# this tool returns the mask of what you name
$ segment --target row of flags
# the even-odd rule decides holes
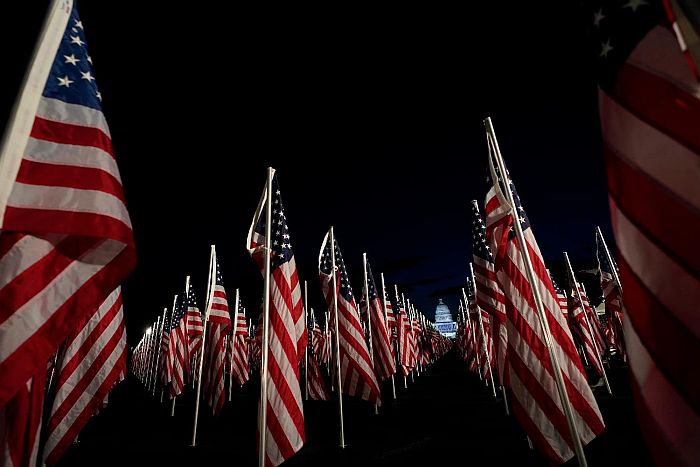
[[[364,284],[359,306],[355,299],[342,254],[332,228],[323,240],[319,260],[319,279],[326,299],[325,330],[321,326],[312,309],[307,310],[302,297],[302,285],[296,268],[286,216],[277,179],[270,168],[270,175],[251,226],[247,242],[252,259],[260,266],[269,287],[269,298],[253,331],[249,329],[237,290],[235,307],[230,309],[217,256],[213,245],[210,260],[210,281],[204,314],[200,313],[188,276],[183,296],[176,297],[171,315],[164,313],[143,336],[133,353],[132,371],[155,396],[158,382],[174,402],[190,382],[198,388],[203,384],[205,400],[215,416],[224,405],[227,378],[230,395],[233,386],[245,384],[253,367],[261,374],[261,401],[268,401],[259,422],[261,464],[278,465],[300,449],[305,441],[303,399],[331,400],[326,379],[337,393],[365,400],[378,407],[382,404],[380,383],[391,378],[392,388],[397,367],[401,368],[404,376],[424,370],[450,348],[450,344],[422,314],[396,289],[396,315],[388,297],[383,277],[380,296],[371,267],[364,256]],[[200,398],[198,389],[192,444],[196,445],[196,426]],[[338,397],[342,425],[342,396]]]
[[[89,419],[106,405],[110,389],[127,375],[127,352],[121,284],[134,267],[136,258],[133,234],[109,128],[105,119],[82,24],[72,0],[52,1],[14,110],[10,117],[0,151],[0,382],[0,466],[34,466],[38,463],[55,464],[76,438]]]
[[[600,116],[619,269],[610,259],[600,267],[608,317],[600,326],[572,272],[566,294],[554,287],[524,210],[503,163],[492,128],[488,131],[490,183],[484,204],[483,251],[474,250],[473,298],[463,303],[463,329],[458,342],[465,350],[481,339],[483,346],[471,352],[476,368],[493,381],[494,370],[510,395],[512,410],[535,446],[553,462],[560,463],[576,454],[584,465],[583,446],[604,430],[604,422],[587,380],[582,360],[604,376],[600,349],[614,347],[628,360],[641,424],[655,460],[668,465],[694,465],[698,457],[696,438],[700,426],[697,379],[685,363],[698,354],[699,334],[694,306],[700,288],[695,240],[698,230],[698,103],[697,37],[698,11],[688,0],[606,2],[592,11],[591,37],[598,65]],[[90,417],[104,407],[110,389],[125,376],[126,350],[120,285],[134,267],[136,257],[132,229],[113,148],[80,21],[73,0],[53,1],[0,151],[0,432],[3,465],[33,465],[40,459],[54,464]],[[275,182],[270,174],[246,245],[261,269],[266,284],[262,320],[248,341],[249,363],[262,373],[261,465],[278,465],[303,446],[304,436],[299,367],[308,352],[307,322],[285,217]],[[222,367],[222,354],[243,355],[238,318],[218,321],[209,296],[203,319],[188,285],[168,317],[163,316],[140,347],[134,368],[166,387],[173,401],[189,381],[204,382],[208,401],[214,408],[220,405]],[[361,320],[332,228],[322,247],[319,271],[335,333],[330,333],[325,357],[341,390],[379,404],[378,376],[389,370],[381,326],[372,325],[372,293],[367,280],[367,320]],[[396,314],[390,318],[388,303],[384,304],[385,327],[403,375],[422,367],[429,343],[438,355],[450,346],[396,293]],[[144,362],[145,348],[157,355],[156,378]],[[205,360],[209,369],[201,378],[197,371]],[[47,427],[45,440],[38,439],[42,425]]]

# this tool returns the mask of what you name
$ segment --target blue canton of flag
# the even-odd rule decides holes
[[[522,229],[524,233],[530,226],[530,223],[522,204],[511,178],[510,183],[510,188],[513,195],[517,213],[517,217],[521,225]],[[503,178],[501,177],[499,168],[494,159],[493,166],[502,192],[506,194],[506,188],[503,182]],[[515,228],[511,225],[509,229],[508,239],[511,240],[515,237]],[[488,186],[492,186],[491,177],[489,173],[486,180]],[[503,200],[507,203],[507,200]],[[508,170],[507,173],[510,175]]]
[[[486,231],[483,219],[476,205],[472,204],[472,214],[473,222],[472,224],[473,242],[472,246],[473,254],[488,262],[492,263],[494,262],[494,258],[490,248],[486,242]]]
[[[87,50],[83,26],[78,16],[77,9],[73,7],[70,19],[59,48],[43,93],[43,97],[59,99],[64,102],[86,106],[101,111],[101,96],[94,78],[92,67],[92,60]]]
[[[271,229],[272,237],[272,249],[271,268],[274,269],[291,260],[293,253],[286,219],[276,176],[272,182],[272,225]],[[254,230],[260,238],[264,238],[266,231],[266,221],[265,216],[260,216]]]
[[[348,276],[342,256],[339,249],[337,240],[334,237],[335,261],[337,270],[341,273],[336,277],[339,281],[339,294],[349,302],[355,303],[352,293]],[[320,269],[323,274],[330,275],[331,273],[332,261],[330,246],[330,242],[327,242],[321,257]]]

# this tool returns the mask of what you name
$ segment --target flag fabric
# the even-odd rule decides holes
[[[185,297],[180,297],[176,304],[172,314],[169,342],[168,358],[172,365],[171,378],[169,388],[169,394],[172,399],[182,393],[186,381],[186,377],[189,373],[189,360],[186,321],[185,317],[187,305],[187,301]]]
[[[492,370],[495,362],[491,359],[492,351],[492,341],[489,334],[487,333],[484,318],[488,319],[488,315],[478,306],[477,299],[469,280],[468,283],[468,295],[469,303],[468,314],[470,318],[470,323],[472,327],[475,351],[476,355],[476,362],[479,367],[481,375],[486,379],[490,379]]]
[[[568,323],[569,316],[568,309],[568,299],[565,293],[556,283],[553,278],[551,274],[548,269],[549,275],[555,292],[557,301],[559,305],[561,311],[565,319]]]
[[[682,32],[675,20],[679,4],[689,20],[685,23],[697,34],[698,12],[690,1],[651,1],[630,2],[630,6],[598,4],[591,5],[589,20],[592,56],[598,73],[600,116],[612,222],[617,248],[617,262],[625,300],[624,334],[638,416],[650,450],[657,463],[667,465],[694,465],[700,457],[700,381],[697,371],[689,371],[689,363],[700,360],[700,319],[696,310],[700,299],[700,256],[696,245],[700,227],[700,167],[697,162],[700,155],[700,89]]]
[[[94,313],[98,306],[126,277],[135,264],[133,235],[109,132],[101,107],[100,96],[95,83],[82,25],[72,1],[54,3],[49,10],[45,30],[40,39],[14,114],[9,121],[0,156],[0,318],[0,465],[36,465],[47,363],[63,341]]]
[[[412,349],[411,336],[411,326],[409,317],[402,297],[397,295],[397,313],[398,339],[397,339],[399,350],[399,361],[404,377],[411,373],[411,353]]]
[[[611,265],[605,251],[604,240],[600,237],[600,233],[596,229],[596,240],[598,267],[600,283],[604,298],[606,315],[605,336],[613,348],[625,358],[623,327],[623,318],[622,295],[613,275],[613,267],[617,269],[616,265]]]
[[[309,359],[308,391],[309,397],[313,400],[319,400],[326,401],[330,400],[330,394],[327,388],[320,371],[319,365],[315,356]]]
[[[584,283],[579,283],[585,312],[591,326],[593,337],[602,356],[608,347],[608,344],[605,338],[605,332],[599,317],[595,310],[590,304],[585,287]]]
[[[63,454],[73,442],[90,418],[95,415],[102,409],[109,392],[118,382],[122,381],[126,372],[126,360],[127,348],[121,291],[120,286],[103,302],[89,320],[72,335],[67,340],[57,374],[56,390],[47,425],[47,437],[43,454],[46,463],[50,465],[56,464]],[[145,370],[150,369],[150,353],[146,351]]]
[[[171,328],[170,324],[173,318],[171,313],[170,317],[168,317],[166,312],[162,330],[162,335],[160,343],[160,376],[162,387],[164,388],[168,386],[172,378],[172,371],[173,367],[172,356],[169,351],[170,347],[170,332]]]
[[[339,343],[342,390],[344,394],[357,397],[381,405],[380,393],[374,369],[363,333],[357,308],[344,262],[336,238],[331,245],[331,232],[329,231],[324,238],[319,255],[319,271],[322,290],[331,314],[331,321],[335,323],[334,308],[334,292],[332,288],[333,274],[335,274],[335,280],[338,314],[337,319],[339,336],[335,336]],[[334,251],[336,271],[332,270],[332,247]]]
[[[472,201],[472,241],[473,262],[476,300],[479,307],[493,318],[492,338],[494,350],[492,356],[498,372],[499,380],[501,385],[505,384],[504,377],[506,356],[508,343],[505,306],[506,302],[505,297],[498,283],[495,271],[494,257],[486,240],[486,231],[484,222],[476,201]]]
[[[313,309],[310,309],[310,321],[312,325],[311,341],[308,367],[308,391],[309,397],[313,400],[330,400],[330,394],[326,387],[326,385],[319,368],[320,354],[323,345],[322,340],[322,333],[314,314]]]
[[[196,299],[191,282],[190,282],[186,291],[186,322],[188,349],[188,360],[191,371],[195,372],[199,361],[197,357],[202,348],[202,338],[204,330],[202,316],[196,304]],[[191,375],[192,380],[197,375]]]
[[[214,252],[213,258],[214,264],[214,279],[206,311],[207,321],[207,348],[203,349],[206,365],[202,371],[206,371],[204,378],[205,388],[205,399],[211,408],[214,415],[218,414],[226,401],[224,373],[226,357],[225,337],[231,332],[232,325],[227,298],[217,256]],[[195,304],[196,315],[200,315],[198,311]]]
[[[321,328],[316,320],[312,309],[311,308],[312,323],[312,327],[311,346],[313,353],[314,357],[318,360],[319,364],[322,363],[324,344],[324,334]]]
[[[265,431],[265,464],[273,466],[278,465],[298,451],[303,445],[305,438],[302,398],[299,382],[299,363],[304,356],[308,339],[304,316],[300,285],[285,214],[276,177],[272,181],[272,214],[270,264],[270,285],[268,342],[261,345],[261,349],[268,352],[267,391],[267,405],[265,426],[257,428]],[[264,266],[266,223],[266,208],[268,189],[266,185],[248,234],[247,247],[253,259],[264,274]]]
[[[239,310],[236,316],[237,324],[232,342],[232,346],[233,352],[230,361],[232,373],[237,384],[241,386],[247,382],[249,378],[249,336],[245,311],[239,301]]]
[[[367,262],[367,280],[369,288],[369,294],[363,289],[364,303],[366,307],[369,302],[369,307],[372,342],[373,361],[377,377],[382,380],[388,378],[396,372],[395,360],[391,343],[390,336],[385,321],[384,311],[377,292],[376,286],[369,262]]]
[[[4,466],[32,467],[37,465],[39,442],[39,434],[41,427],[46,373],[45,368],[42,368],[20,388],[9,402],[0,408],[0,448],[2,452],[0,456],[0,465]]]
[[[569,307],[571,311],[569,318],[569,324],[570,328],[579,339],[581,343],[585,358],[597,373],[599,377],[603,377],[603,369],[599,359],[599,351],[595,348],[594,338],[589,330],[588,322],[586,320],[587,313],[585,311],[585,305],[581,303],[576,292],[576,284],[569,278],[569,285],[571,289],[570,297],[571,303]],[[578,291],[582,293],[580,286]]]
[[[392,350],[394,349],[393,344],[397,337],[397,324],[396,319],[391,302],[389,298],[386,290],[383,290],[383,302],[385,307],[386,315],[386,320],[387,328],[389,332],[392,343]]]
[[[130,219],[125,204],[119,173],[92,68],[92,60],[87,51],[83,26],[71,1],[50,7],[46,34],[42,35],[36,50],[41,50],[32,63],[14,115],[8,123],[5,143],[0,151],[0,309],[0,407],[29,385],[36,389],[38,380],[30,385],[29,381],[40,369],[45,372],[47,362],[67,336],[72,333],[125,278],[135,263],[134,243]]]
[[[553,462],[562,463],[574,456],[572,440],[557,387],[543,329],[535,308],[533,287],[537,288],[542,298],[545,316],[551,330],[553,350],[560,366],[567,393],[571,403],[574,421],[583,444],[587,444],[605,428],[602,417],[587,380],[567,324],[563,319],[552,284],[526,214],[512,182],[510,186],[515,200],[515,213],[510,209],[500,174],[491,155],[491,144],[489,144],[490,187],[485,202],[487,240],[494,255],[496,277],[506,298],[508,345],[505,377],[512,394],[511,402],[514,414],[536,447]],[[529,282],[524,261],[523,247],[527,253],[535,271],[534,284]],[[513,221],[519,221],[524,234],[526,245],[520,246],[515,236]]]

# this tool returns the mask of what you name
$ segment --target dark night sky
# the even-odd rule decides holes
[[[202,308],[210,243],[216,243],[227,290],[241,287],[244,302],[253,311],[259,303],[263,280],[245,250],[246,234],[263,186],[266,166],[276,167],[301,277],[309,281],[310,302],[318,309],[322,303],[316,265],[322,237],[332,223],[358,295],[361,289],[361,252],[367,251],[376,276],[383,271],[431,318],[439,296],[456,310],[456,290],[464,283],[470,257],[469,200],[485,198],[486,149],[482,118],[492,116],[502,150],[547,261],[562,283],[562,250],[569,250],[577,269],[593,265],[594,257],[593,227],[598,223],[611,238],[594,87],[579,8],[571,2],[467,2],[459,7],[330,5],[316,6],[228,5],[212,2],[130,4],[126,2],[82,0],[79,6],[117,155],[136,237],[139,264],[125,286],[126,316],[131,343],[184,286],[185,275],[191,273]],[[7,14],[2,43],[15,45],[3,59],[2,125],[7,117],[48,2],[27,0]]]

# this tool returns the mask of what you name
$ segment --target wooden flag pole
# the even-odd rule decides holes
[[[598,345],[589,319],[588,318],[584,303],[579,288],[579,284],[574,275],[573,269],[567,252],[564,252],[565,258],[569,273],[574,283],[575,291],[579,301],[587,328],[588,328],[592,343],[594,347],[596,355],[595,355],[598,362],[603,373],[603,378],[608,392],[611,396],[612,393],[602,359],[602,350],[598,348]]]
[[[240,307],[239,302],[240,299],[239,294],[239,290],[237,287],[235,297],[234,321],[232,329],[231,340],[230,344],[231,346],[231,357],[229,363],[229,401],[233,400],[232,399],[233,372],[233,360],[235,357],[235,350],[238,318],[239,308]]]
[[[402,304],[404,309],[403,313],[406,317],[408,320],[407,302],[406,302],[404,294],[402,292],[401,297],[401,304]],[[402,365],[402,373],[404,373],[404,388],[407,389],[407,376],[403,370],[403,363]],[[402,351],[404,354],[406,351],[406,343],[404,339]],[[399,331],[399,332],[403,333],[403,324],[402,327]],[[395,283],[396,292],[397,290],[397,287]],[[398,297],[398,293],[397,291],[397,295]],[[401,310],[401,306],[399,307]]]
[[[210,245],[210,258],[206,300],[205,307],[205,313],[203,323],[202,345],[200,351],[198,368],[196,369],[197,373],[197,380],[195,406],[191,446],[196,447],[196,439],[198,422],[198,418],[200,402],[201,386],[206,339],[208,328],[207,327],[214,288],[213,284],[216,280],[215,267],[216,269],[216,256],[215,245]],[[189,296],[189,287],[187,287],[187,293]],[[189,283],[189,275],[188,280]]]
[[[384,275],[383,273],[380,273],[382,290],[382,295],[383,295],[381,303],[382,303],[385,318],[385,322],[388,323],[388,313],[386,303],[387,298],[386,293]],[[394,374],[391,375],[392,391],[392,395],[394,400],[396,399],[396,395],[395,380]],[[389,329],[389,337],[390,345],[393,349],[394,346],[392,342],[392,337]]]
[[[329,312],[327,309],[324,314],[325,318],[324,341],[324,346],[326,353],[328,356],[328,360],[326,363],[326,368],[327,374],[330,378],[330,366],[332,365],[331,356],[331,341],[330,324],[330,317]],[[331,378],[331,391],[335,390],[334,389],[334,384]]]
[[[577,427],[574,420],[572,407],[564,384],[561,367],[555,353],[553,340],[539,290],[535,285],[535,274],[521,225],[516,216],[513,225],[520,250],[526,267],[526,271],[533,295],[537,313],[543,332],[560,398],[565,414],[576,454],[580,467],[587,467],[587,462]],[[488,116],[484,121],[486,128],[489,149],[493,148],[493,152],[502,177],[508,202],[512,211],[512,217],[517,215],[517,209],[511,187],[511,182],[502,157],[490,118]],[[498,179],[493,181],[498,184]],[[488,154],[491,155],[491,149]]]
[[[308,336],[307,341],[305,347],[305,364],[304,368],[305,380],[305,400],[309,401],[308,400],[308,346]],[[307,311],[308,303],[307,286],[307,282],[305,279],[304,284],[304,304],[303,309],[305,326],[308,334],[309,327],[308,324],[308,315]]]
[[[171,417],[174,416],[175,408],[175,401],[177,396],[173,395],[172,401],[171,412]],[[172,316],[174,317],[175,308],[178,296],[177,293],[174,297],[173,305],[172,310]],[[172,383],[172,374],[171,376],[171,385]],[[184,377],[184,373],[183,371],[183,375]]]
[[[168,321],[168,325],[169,329],[167,329],[168,335],[170,332],[170,328],[172,327],[172,323],[171,322],[173,318],[174,312],[174,308],[172,308],[170,316],[170,320]],[[161,393],[160,402],[163,403],[164,397],[164,393],[168,383],[165,383],[161,389]],[[166,354],[163,358],[167,358],[167,355],[170,349],[166,349]],[[164,313],[167,317],[167,307],[165,307],[164,309]],[[166,331],[164,328],[164,332]]]
[[[331,253],[332,266],[331,270],[332,278],[331,277],[333,292],[333,305],[335,317],[334,323],[335,329],[336,355],[336,380],[338,388],[339,417],[340,419],[340,447],[344,449],[346,447],[344,433],[344,422],[343,415],[341,369],[340,353],[338,315],[337,291],[336,282],[336,276],[335,243],[333,226],[331,226],[330,231]]]
[[[477,307],[478,321],[479,327],[485,352],[487,366],[489,370],[490,378],[491,385],[494,398],[497,398],[496,393],[493,375],[493,368],[491,364],[492,360],[489,349],[487,343],[485,339],[485,334],[483,324],[483,319],[481,311],[477,303],[476,309]],[[475,276],[473,268],[473,263],[469,262],[470,270],[470,276],[475,297],[476,297],[476,285]]]
[[[619,277],[616,264],[613,259],[609,250],[606,242],[602,234],[601,230],[599,226],[596,226],[596,232],[598,237],[602,243],[608,260],[613,277],[620,291],[621,296],[622,294],[622,286]]]
[[[268,375],[269,331],[269,320],[271,277],[271,258],[272,250],[271,246],[272,225],[272,185],[274,170],[268,166],[267,173],[266,198],[266,208],[264,260],[264,279],[263,302],[263,323],[261,348],[262,352],[261,371],[261,390],[258,427],[259,437],[259,467],[265,467],[266,454],[267,410],[268,399],[267,394]]]
[[[477,370],[480,380],[485,380],[485,377],[482,377],[481,369],[480,364],[479,350],[477,346],[477,342],[476,331],[472,325],[470,315],[469,304],[469,300],[463,287],[462,290],[463,299],[465,304],[466,316],[467,322],[473,338],[474,343],[475,359],[477,363]]]
[[[152,329],[151,338],[151,354],[149,357],[149,384],[146,389],[148,390],[152,384],[152,394],[155,394],[156,367],[157,363],[156,362],[158,354],[157,338],[161,323],[160,322],[161,317],[159,315]]]
[[[368,347],[370,358],[373,368],[375,367],[374,363],[373,352],[372,331],[371,326],[371,310],[370,297],[368,285],[368,268],[367,257],[366,253],[363,253],[364,286],[365,288],[365,304],[367,315],[368,341],[369,346]],[[379,405],[375,404],[375,415],[379,414],[378,413],[378,406]],[[376,368],[375,373],[376,375]]]
[[[164,308],[163,314],[161,320],[161,324],[158,333],[156,347],[156,361],[155,370],[156,374],[153,386],[153,390],[152,395],[155,396],[158,380],[158,371],[160,364],[161,349],[164,330],[165,330],[165,322],[166,318],[167,308]]]

